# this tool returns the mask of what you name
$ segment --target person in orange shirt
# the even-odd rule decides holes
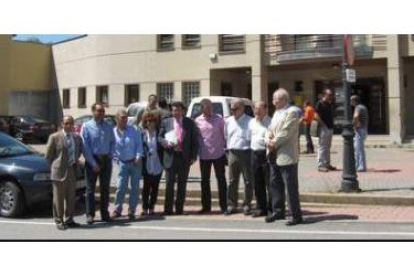
[[[309,100],[305,100],[303,108],[304,110],[303,114],[302,121],[305,127],[305,133],[307,144],[307,148],[306,152],[307,154],[314,153],[314,148],[312,138],[310,134],[310,132],[311,124],[314,118],[315,112],[314,108],[311,105]]]

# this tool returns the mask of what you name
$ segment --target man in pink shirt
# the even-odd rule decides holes
[[[200,102],[202,113],[200,116],[196,118],[195,122],[199,130],[199,152],[201,176],[201,186],[202,208],[200,212],[202,214],[211,212],[211,189],[210,184],[211,168],[213,164],[218,184],[219,201],[221,213],[225,213],[227,209],[227,184],[225,176],[225,162],[226,164],[225,151],[226,143],[224,131],[224,119],[219,115],[213,113],[212,102],[208,99],[204,99]]]

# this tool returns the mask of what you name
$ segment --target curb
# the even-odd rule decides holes
[[[345,193],[330,194],[332,193],[300,193],[300,201],[304,203],[317,203],[332,204],[355,205],[393,206],[414,206],[414,197],[394,196],[366,195],[362,193],[355,194]],[[192,205],[201,206],[201,190],[189,189],[191,190],[187,190],[186,199],[186,205]],[[212,197],[212,206],[218,206],[218,191],[211,191]],[[157,204],[163,204],[165,195],[165,189],[161,188],[159,191],[159,196]],[[112,201],[114,200],[116,188],[111,186],[111,192],[110,197]],[[240,191],[239,196],[240,200],[244,198],[244,192]],[[99,198],[99,192],[97,192],[95,197]],[[128,193],[125,197],[128,198]]]

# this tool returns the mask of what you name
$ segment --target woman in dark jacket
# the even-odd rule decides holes
[[[144,153],[142,170],[144,183],[142,193],[142,204],[143,210],[141,216],[154,215],[154,207],[157,201],[159,186],[163,169],[162,163],[163,157],[163,150],[158,141],[158,124],[159,126],[158,117],[159,119],[158,113],[151,111],[145,113],[142,118],[142,137]]]

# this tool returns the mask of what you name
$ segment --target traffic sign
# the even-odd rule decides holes
[[[356,81],[356,71],[353,69],[348,69],[350,68],[346,69],[346,81],[350,83],[355,83]]]

